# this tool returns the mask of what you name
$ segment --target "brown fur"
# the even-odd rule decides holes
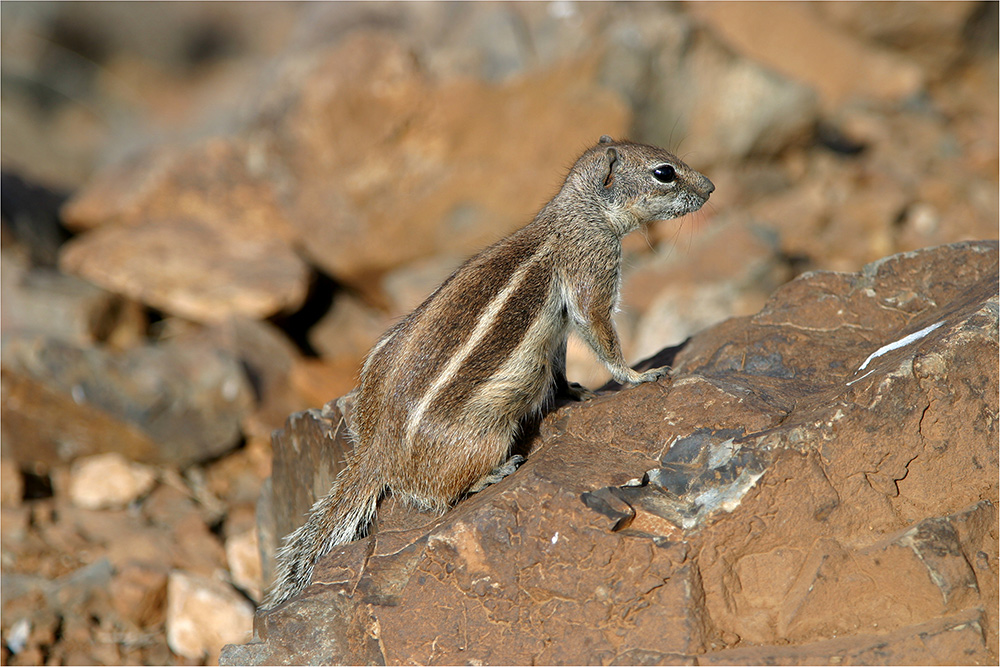
[[[468,492],[496,479],[502,466],[525,418],[543,409],[555,386],[565,387],[565,349],[568,330],[576,330],[620,383],[642,383],[663,377],[669,368],[636,373],[625,362],[612,318],[619,296],[622,236],[653,220],[677,217],[700,208],[715,188],[710,181],[662,149],[604,137],[577,161],[560,190],[531,223],[468,260],[415,310],[381,337],[364,364],[354,412],[355,449],[328,495],[316,502],[304,525],[289,535],[279,553],[276,580],[265,603],[269,607],[287,600],[309,583],[316,560],[334,547],[362,535],[373,517],[378,499],[388,490],[423,509],[442,512]],[[672,165],[677,178],[664,184],[652,172],[664,165]]]

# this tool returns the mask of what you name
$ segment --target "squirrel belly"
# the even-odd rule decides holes
[[[276,577],[264,605],[269,608],[288,600],[310,583],[316,561],[335,547],[364,535],[383,494],[390,491],[421,509],[443,512],[469,492],[492,480],[503,466],[525,420],[545,409],[555,387],[567,387],[565,372],[566,339],[570,330],[576,331],[619,382],[635,384],[659,379],[669,371],[668,367],[637,373],[626,364],[612,318],[619,296],[623,235],[655,220],[673,218],[700,209],[714,189],[712,182],[663,149],[604,137],[577,160],[557,195],[527,225],[466,261],[414,311],[385,333],[365,359],[355,403],[353,426],[354,450],[328,494],[314,503],[303,526],[288,535],[278,552]]]

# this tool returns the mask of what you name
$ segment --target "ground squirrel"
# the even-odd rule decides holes
[[[715,185],[666,150],[604,136],[576,161],[560,190],[531,223],[467,260],[415,310],[384,334],[364,361],[354,410],[353,431],[354,449],[328,494],[313,504],[305,524],[287,536],[277,555],[276,578],[264,605],[270,608],[292,597],[310,582],[316,560],[334,547],[362,536],[374,516],[378,500],[388,490],[419,508],[441,513],[466,494],[478,490],[514,470],[522,457],[507,457],[524,419],[540,412],[558,387],[581,399],[590,393],[565,379],[566,340],[571,328],[582,337],[618,382],[635,384],[663,378],[669,368],[638,372],[627,366],[611,316],[618,303],[622,261],[621,238],[644,224],[697,211],[708,199]]]

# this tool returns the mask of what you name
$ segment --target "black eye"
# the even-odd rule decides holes
[[[667,164],[656,167],[652,172],[655,179],[662,183],[668,183],[673,182],[676,178],[676,171],[673,166]]]

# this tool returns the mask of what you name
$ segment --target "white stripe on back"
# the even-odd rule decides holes
[[[529,269],[545,254],[546,243],[537,248],[528,260],[519,266],[504,289],[492,299],[479,317],[475,327],[467,341],[457,349],[450,360],[427,390],[407,421],[405,435],[407,443],[411,443],[413,436],[427,409],[443,387],[453,378],[472,352],[485,336],[494,322],[498,314],[512,295],[522,283]]]

